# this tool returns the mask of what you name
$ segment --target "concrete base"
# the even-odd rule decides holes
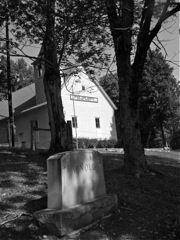
[[[115,195],[105,195],[105,196],[98,198],[93,201],[83,204],[77,205],[74,207],[67,209],[63,210],[59,210],[45,209],[35,212],[34,215],[37,219],[40,222],[46,225],[46,226],[52,234],[57,236],[61,236],[65,235],[82,228],[86,227],[94,222],[103,218],[107,216],[112,213],[112,211],[116,209],[117,207],[117,196]]]

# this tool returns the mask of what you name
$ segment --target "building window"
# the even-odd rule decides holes
[[[77,128],[78,127],[77,122],[77,117],[75,116],[73,117],[72,118],[72,124],[73,128]]]
[[[95,118],[95,120],[96,128],[100,128],[100,119],[99,118]]]
[[[82,90],[84,91],[85,90],[85,86],[83,84],[82,86]]]
[[[32,131],[34,131],[38,129],[38,121],[36,120],[31,120],[30,122]]]

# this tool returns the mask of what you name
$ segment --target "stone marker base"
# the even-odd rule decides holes
[[[98,198],[93,201],[82,204],[77,205],[74,207],[67,209],[59,210],[45,209],[35,212],[34,215],[37,219],[40,222],[46,225],[46,226],[50,232],[57,236],[61,236],[65,235],[82,228],[86,227],[94,222],[103,218],[109,215],[114,210],[117,208],[117,196],[115,195],[105,195],[105,196]]]

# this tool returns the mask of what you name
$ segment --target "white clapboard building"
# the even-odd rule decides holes
[[[117,108],[97,81],[91,81],[91,80],[81,67],[79,70],[66,76],[62,84],[62,97],[65,119],[66,121],[71,120],[72,124],[73,138],[105,139],[110,139],[117,140],[116,128],[114,112]],[[38,128],[46,130],[43,131],[37,131],[35,136],[36,140],[36,147],[42,149],[48,148],[50,143],[50,136],[48,115],[47,106],[43,84],[43,71],[44,73],[43,65],[38,61],[34,63],[35,83],[28,86],[13,93],[13,100],[15,116],[16,142],[16,146],[30,148],[32,143],[32,134],[31,129],[32,123],[35,123]],[[5,118],[1,117],[0,124],[3,128],[0,127],[0,134],[7,132],[5,125]],[[7,103],[4,102],[0,104],[0,111],[4,111],[7,117]],[[4,137],[0,136],[2,143]]]

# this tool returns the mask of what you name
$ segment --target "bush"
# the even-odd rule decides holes
[[[170,147],[173,151],[174,150],[180,149],[180,129],[174,133],[170,142]]]
[[[105,140],[91,139],[83,138],[79,138],[78,141],[78,147],[81,148],[113,148],[117,147],[117,141],[112,139],[113,140]],[[76,139],[73,139],[73,146],[75,149],[76,145]]]
[[[99,148],[115,148],[116,146],[117,141],[113,140],[99,140],[96,147]]]

